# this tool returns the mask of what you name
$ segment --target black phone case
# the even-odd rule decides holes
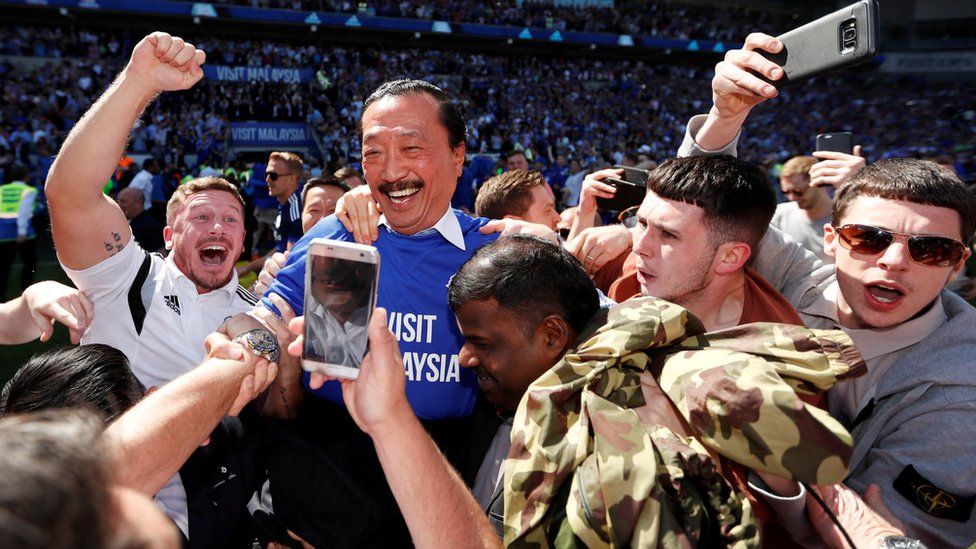
[[[597,207],[602,210],[613,211],[622,211],[630,207],[638,205],[642,202],[646,194],[646,184],[636,184],[614,178],[607,178],[603,182],[615,186],[616,191],[613,197],[608,199],[604,198],[597,198]]]
[[[761,55],[783,67],[785,75],[779,80],[773,82],[762,75],[758,76],[779,89],[814,77],[859,64],[872,58],[877,54],[879,43],[879,27],[878,4],[876,0],[863,0],[792,30],[778,37],[784,44],[783,50],[775,55],[758,49]],[[853,51],[842,53],[843,45],[839,25],[853,17],[857,23],[857,44]]]
[[[647,180],[650,173],[646,170],[616,165],[612,167],[624,170],[623,179],[613,178],[607,178],[603,182],[612,185],[617,189],[613,199],[597,198],[597,207],[602,210],[615,211],[622,211],[630,207],[640,204],[646,194]]]
[[[848,154],[853,154],[853,135],[849,132],[837,132],[831,133],[820,134],[816,136],[815,151],[827,151],[838,152]]]

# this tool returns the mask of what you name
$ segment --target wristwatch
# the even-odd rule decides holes
[[[919,540],[902,536],[887,536],[880,541],[880,549],[927,549],[925,545]]]
[[[277,338],[268,330],[259,328],[248,331],[236,337],[234,341],[241,343],[244,347],[257,356],[272,362],[277,362],[280,357],[280,350]]]

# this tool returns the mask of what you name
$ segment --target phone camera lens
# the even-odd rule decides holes
[[[848,28],[844,30],[843,37],[845,41],[850,41],[855,40],[857,36],[857,32],[855,28]]]

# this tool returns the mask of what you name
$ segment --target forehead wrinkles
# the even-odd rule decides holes
[[[177,213],[177,217],[199,210],[207,209],[208,210],[222,213],[233,212],[240,218],[243,214],[243,210],[240,205],[234,198],[224,191],[216,191],[221,195],[214,194],[203,194],[211,191],[202,191],[188,196],[184,201],[182,206]]]
[[[447,132],[440,122],[440,116],[435,99],[423,93],[414,93],[409,95],[399,96],[387,96],[370,105],[362,115],[363,141],[392,131],[394,135],[400,136],[407,132],[415,132],[416,137],[429,137],[431,131]]]

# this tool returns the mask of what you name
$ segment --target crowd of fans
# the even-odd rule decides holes
[[[669,155],[683,130],[683,113],[701,111],[711,72],[710,67],[654,64],[639,62],[451,52],[421,49],[363,48],[281,44],[268,40],[199,40],[212,64],[309,68],[317,74],[314,81],[294,84],[209,82],[190,91],[165,97],[151,108],[133,137],[132,152],[149,153],[168,164],[181,165],[185,154],[196,154],[199,160],[223,165],[227,123],[236,120],[307,121],[314,129],[327,163],[334,168],[356,160],[358,145],[354,122],[365,96],[382,81],[407,75],[422,77],[454,92],[469,123],[468,152],[496,154],[515,149],[527,149],[530,159],[550,166],[561,155],[587,168],[620,162],[624,154],[637,152],[657,161]],[[867,157],[952,154],[965,177],[972,171],[972,144],[961,136],[971,135],[976,114],[969,101],[966,83],[942,82],[934,87],[916,79],[899,79],[875,73],[852,73],[824,78],[818,85],[783,90],[780,105],[788,114],[774,120],[761,110],[749,121],[742,157],[771,167],[793,154],[810,151],[814,135],[826,131],[851,130]],[[31,71],[18,71],[8,62],[0,62],[3,122],[0,126],[0,166],[14,158],[34,169],[33,182],[42,181],[53,154],[72,125],[119,68],[133,39],[127,34],[70,29],[8,28],[10,39],[2,46],[8,54],[58,58],[59,62]]]
[[[438,0],[429,2],[418,0],[359,2],[347,0],[231,0],[223,3],[265,8],[287,9],[446,21],[452,23],[468,23],[540,28],[545,29],[612,33],[684,39],[741,40],[743,29],[779,26],[785,19],[766,10],[732,5],[693,5],[666,1],[644,2],[632,0],[606,3],[596,2],[573,6],[559,5],[549,0],[463,1]]]
[[[976,197],[956,173],[972,168],[974,113],[961,83],[894,82],[871,72],[839,75],[778,94],[746,69],[780,77],[783,70],[749,49],[781,50],[773,37],[752,34],[745,48],[720,63],[713,80],[704,67],[412,50],[300,47],[265,42],[204,39],[194,45],[160,32],[143,38],[23,28],[6,50],[57,61],[26,72],[9,60],[1,65],[0,249],[5,258],[37,237],[28,221],[43,185],[58,262],[78,289],[45,280],[0,305],[0,345],[50,339],[55,321],[67,326],[73,346],[34,356],[0,392],[0,546],[387,546],[616,545],[900,547],[967,546],[976,541],[972,471],[976,310],[957,295],[976,296],[965,271],[976,234]],[[315,129],[323,154],[320,163],[283,150],[246,166],[226,150],[228,123],[251,119],[304,121]],[[203,49],[217,62],[310,67],[316,78],[302,84],[203,82]],[[809,151],[815,133],[849,129],[858,145],[850,151]],[[274,228],[274,249],[248,263],[253,223]],[[450,207],[475,170],[483,176],[471,213]],[[350,243],[373,244],[383,268],[361,265],[367,250]],[[770,174],[790,201],[777,206]],[[646,187],[628,198],[622,179]],[[244,283],[239,275],[258,269],[257,283]],[[148,153],[140,168],[125,153]]]

